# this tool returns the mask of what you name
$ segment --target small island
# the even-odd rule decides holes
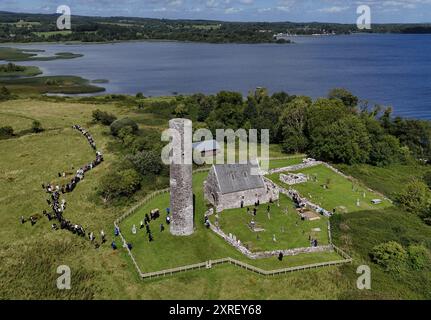
[[[1,64],[0,67],[0,77],[30,77],[42,74],[42,72],[39,67],[33,66],[22,66],[11,63],[7,63],[9,64]]]
[[[71,59],[78,58],[84,56],[81,54],[77,54],[69,52],[59,52],[51,56],[39,56],[39,54],[45,52],[44,50],[26,49],[6,47],[0,47],[0,60],[5,60],[10,62],[23,61],[49,61],[61,59]]]

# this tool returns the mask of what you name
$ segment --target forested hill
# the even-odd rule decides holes
[[[174,20],[128,17],[105,17],[73,16],[72,31],[59,31],[56,26],[57,14],[36,14],[0,12],[0,42],[39,42],[72,41],[95,42],[130,40],[148,40],[152,39],[205,42],[216,43],[245,43],[290,42],[283,37],[275,39],[274,34],[285,33],[300,35],[323,34],[347,34],[359,31],[354,24],[309,23],[275,22],[271,23],[265,22],[230,22],[203,20]],[[431,33],[431,24],[381,24],[373,25],[373,29],[365,32],[384,33]]]

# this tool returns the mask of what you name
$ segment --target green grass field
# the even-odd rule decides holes
[[[393,165],[386,167],[375,167],[368,165],[357,165],[351,166],[339,165],[338,167],[346,173],[364,182],[373,189],[382,193],[391,198],[398,192],[400,192],[400,186],[404,186],[413,179],[421,179],[426,172],[431,170],[428,166],[412,165]]]
[[[133,246],[132,251],[143,272],[157,271],[206,261],[212,259],[230,257],[235,258],[256,266],[256,261],[248,259],[203,225],[206,206],[203,197],[202,186],[207,174],[206,172],[194,173],[193,182],[193,189],[196,196],[196,215],[195,219],[196,231],[192,236],[179,238],[171,235],[165,222],[165,208],[169,207],[169,194],[167,193],[157,196],[120,224],[120,228],[125,237]],[[281,263],[276,258],[260,260],[258,265],[264,268],[281,268],[299,263],[312,263],[326,261],[333,259],[340,260],[338,255],[331,253],[322,253],[318,254],[305,254],[294,257],[286,257]],[[151,229],[154,236],[154,242],[149,242],[144,229],[139,229],[140,221],[144,219],[145,214],[156,208],[160,209],[162,213],[159,219],[151,222]],[[322,241],[327,240],[326,230],[327,226],[323,223],[318,225],[322,227]],[[281,249],[287,249],[288,242],[280,235]],[[304,241],[299,242],[308,246],[308,235],[303,235]],[[166,227],[165,231],[161,233],[160,228],[161,222]],[[313,225],[308,224],[300,227],[308,230]],[[138,230],[137,234],[132,234],[133,224]],[[289,222],[293,225],[294,215]],[[283,205],[288,203],[286,198]],[[295,233],[302,233],[298,229]],[[280,220],[274,217],[274,221]],[[293,239],[293,237],[285,237]],[[288,247],[291,248],[293,244]]]
[[[1,155],[0,160],[0,239],[3,245],[0,249],[0,276],[0,299],[169,299],[175,298],[188,299],[259,299],[316,298],[334,299],[348,287],[349,283],[338,283],[341,278],[338,267],[333,267],[268,278],[262,277],[232,266],[220,266],[208,271],[195,271],[164,278],[144,281],[139,278],[124,249],[113,251],[108,244],[96,250],[87,241],[65,231],[52,231],[48,220],[42,220],[34,226],[20,224],[19,217],[41,212],[46,207],[45,196],[40,183],[55,180],[57,172],[91,160],[93,156],[84,139],[69,127],[77,122],[88,128],[95,138],[106,159],[102,166],[91,172],[72,194],[66,195],[69,206],[65,214],[68,218],[96,231],[104,229],[110,242],[113,238],[113,223],[135,200],[130,198],[127,203],[116,206],[106,206],[95,195],[99,180],[118,156],[108,148],[111,139],[107,132],[109,128],[90,124],[91,114],[96,108],[115,113],[118,117],[135,114],[128,108],[106,103],[49,102],[41,100],[22,99],[0,103],[0,122],[9,122],[12,118],[24,130],[33,118],[41,122],[46,131],[39,134],[31,134],[7,140],[0,140]],[[197,239],[213,239],[215,244],[209,244],[237,259],[241,255],[215,235],[209,232],[197,220],[198,234]],[[291,260],[284,259],[282,263],[273,259],[268,266],[258,264],[262,267],[287,266],[334,259],[329,253],[327,256],[300,255]],[[57,277],[56,268],[63,263],[69,265],[72,271],[72,290],[58,291],[54,283]],[[207,256],[208,247],[203,247],[193,253],[199,261]],[[154,244],[162,246],[161,238],[156,234]],[[150,257],[142,256],[141,261],[148,264]],[[158,250],[153,250],[154,258],[158,256]],[[158,267],[156,258],[151,263]],[[143,197],[137,193],[136,199]]]
[[[284,159],[271,159],[269,162],[269,169],[281,168],[298,164],[301,164],[303,159],[304,159],[304,155],[297,155]],[[275,157],[277,156],[272,156]]]
[[[425,225],[416,217],[394,207],[383,210],[359,211],[331,217],[334,242],[354,257],[353,265],[324,268],[271,277],[263,277],[229,265],[218,266],[210,270],[194,271],[158,279],[140,280],[124,248],[114,251],[107,244],[96,250],[89,242],[65,231],[52,231],[48,220],[42,220],[32,227],[28,224],[20,225],[19,216],[34,214],[46,209],[45,194],[39,184],[56,179],[57,172],[90,161],[94,156],[84,139],[69,126],[78,123],[89,129],[107,159],[101,166],[87,174],[85,179],[72,194],[67,194],[68,208],[64,215],[94,231],[104,229],[108,237],[108,243],[113,240],[113,221],[145,195],[141,193],[116,205],[105,205],[96,193],[101,178],[109,169],[118,156],[110,147],[112,141],[108,127],[91,124],[91,114],[96,108],[112,113],[119,117],[140,115],[139,111],[125,105],[113,102],[104,96],[93,99],[64,99],[55,103],[53,98],[19,99],[0,103],[0,125],[11,124],[17,131],[29,128],[33,119],[40,121],[46,130],[39,134],[28,134],[0,141],[0,224],[0,299],[256,299],[430,299],[430,275],[428,270],[395,276],[388,274],[369,260],[369,249],[376,244],[395,239],[401,243],[423,243],[430,249],[431,227]],[[196,220],[197,230],[194,241],[184,242],[190,250],[161,241],[169,234],[160,235],[154,225],[155,241],[150,244],[143,238],[133,239],[135,254],[141,267],[150,270],[159,268],[161,263],[175,265],[166,249],[177,250],[186,256],[178,258],[178,262],[203,261],[213,252],[217,254],[222,252],[233,258],[243,258],[239,253],[202,225],[202,221]],[[253,262],[259,267],[271,269],[281,265],[290,266],[335,259],[330,255],[299,255],[280,262],[274,259]],[[356,267],[364,263],[370,265],[372,272],[372,291],[356,290]],[[60,290],[56,289],[57,267],[63,264],[70,266],[72,273],[72,290]],[[130,232],[130,223],[139,222],[141,214],[154,207],[166,208],[168,200],[162,195],[140,213],[125,221],[121,231]],[[386,186],[398,187],[398,179],[388,175],[384,182]],[[203,214],[203,204],[199,200],[197,215]],[[142,118],[141,128],[145,128],[146,120]]]
[[[292,186],[292,188],[298,191],[302,196],[307,198],[312,202],[331,212],[335,207],[338,212],[354,212],[366,210],[376,210],[385,208],[391,206],[390,202],[384,199],[379,195],[366,189],[360,182],[353,182],[336,173],[323,165],[302,169],[300,172],[307,175],[311,178],[307,182]],[[276,183],[286,187],[289,187],[279,180],[280,173],[267,176]],[[384,201],[381,204],[375,205],[370,202],[374,199],[380,199]],[[329,181],[327,190],[324,187]],[[313,181],[313,177],[317,177],[317,181]],[[359,198],[359,206],[356,205]]]
[[[270,205],[270,213],[269,218],[267,212],[267,204],[263,204],[259,206],[256,217],[254,219],[257,227],[265,229],[265,231],[259,232],[252,232],[248,225],[253,217],[251,213],[254,207],[250,207],[250,214],[247,214],[246,208],[226,210],[219,214],[219,227],[227,234],[231,233],[252,251],[265,251],[306,247],[310,247],[309,236],[318,240],[319,245],[324,245],[328,244],[328,235],[327,231],[328,223],[328,219],[322,216],[320,220],[310,221],[301,221],[299,214],[295,210],[293,202],[284,195],[280,195],[280,206],[275,203]],[[273,241],[273,235],[276,235],[276,242]],[[211,216],[211,221],[214,222],[215,217]],[[318,227],[321,231],[312,231]],[[256,236],[259,235],[259,240]]]

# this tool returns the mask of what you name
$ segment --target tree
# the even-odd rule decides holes
[[[92,115],[94,122],[99,122],[103,124],[104,125],[110,125],[117,119],[115,115],[96,109],[98,110],[93,111]]]
[[[279,92],[277,92],[272,95],[271,98],[278,101],[280,104],[284,104],[288,103],[296,97],[294,96],[289,96],[289,94],[283,91]]]
[[[330,99],[338,99],[342,101],[345,106],[351,109],[353,109],[357,107],[359,99],[347,90],[343,88],[336,88],[334,89],[333,89],[329,92],[328,97]]]
[[[0,101],[2,100],[6,100],[10,99],[11,95],[11,93],[8,88],[7,89],[4,85],[0,90]]]
[[[31,131],[34,133],[39,133],[43,131],[44,129],[42,127],[41,123],[39,121],[35,120],[32,122],[32,126]]]
[[[430,189],[431,189],[431,171],[428,171],[424,174],[423,179]]]
[[[312,102],[307,97],[297,97],[289,103],[282,113],[279,119],[279,128],[281,136],[283,150],[288,153],[305,152],[308,144],[308,139],[305,132],[308,118],[308,110]]]
[[[133,135],[134,134],[139,130],[139,128],[136,122],[129,118],[123,118],[113,122],[110,126],[111,134],[115,136],[117,136],[119,132],[122,128],[128,127],[132,130],[130,131]]]
[[[383,243],[373,247],[371,254],[372,260],[376,263],[380,265],[387,271],[399,271],[403,269],[408,259],[408,255],[405,249],[399,243],[394,241],[389,241],[391,242]]]
[[[393,111],[391,107],[389,107],[385,109],[383,114],[380,118],[380,123],[381,121],[382,126],[387,132],[391,132],[392,126],[392,121],[391,116]]]
[[[136,95],[137,100],[138,99],[142,99],[145,98],[142,92],[138,92]]]
[[[128,169],[120,171],[113,170],[102,178],[99,191],[102,197],[107,201],[113,200],[120,197],[133,195],[140,187],[141,182],[141,178],[137,172],[133,169]]]
[[[319,133],[318,135],[313,137],[312,147],[310,153],[312,156],[326,161],[349,164],[364,163],[368,160],[371,146],[368,133],[362,121],[356,116],[350,115],[331,124],[326,125]]]
[[[377,166],[386,166],[395,163],[399,162],[403,158],[403,154],[400,145],[399,140],[395,137],[391,135],[384,135],[378,139],[377,137],[377,141],[373,141],[370,153],[370,164]]]
[[[243,98],[241,93],[236,92],[224,91],[220,91],[216,96],[216,98],[217,106],[220,107],[225,104],[235,105],[237,106],[242,105],[243,101]]]
[[[349,111],[341,101],[336,99],[334,100],[320,98],[315,101],[314,102],[309,109],[308,115],[307,128],[307,132],[311,140],[318,138],[322,131],[330,125],[343,118],[349,115]]]
[[[250,94],[247,98],[246,104],[244,109],[244,113],[245,119],[249,120],[251,124],[252,123],[255,122],[258,116],[257,106],[258,104],[255,97],[251,95]]]
[[[254,92],[254,96],[257,102],[259,103],[268,96],[268,90],[266,88],[260,87],[261,88],[257,88]]]
[[[410,245],[407,249],[409,260],[410,267],[415,270],[421,270],[429,266],[430,262],[430,254],[428,249],[422,245]]]
[[[414,179],[406,185],[405,189],[399,193],[395,197],[395,202],[402,207],[407,211],[412,213],[416,213],[417,215],[422,216],[429,210],[429,193],[428,186],[423,182],[417,179]]]
[[[12,127],[10,126],[3,126],[5,127],[0,127],[0,138],[9,138],[13,136],[14,135],[14,131]]]
[[[390,133],[398,138],[402,146],[407,146],[411,151],[416,159],[420,159],[427,160],[431,159],[431,124],[429,121],[406,119],[396,117],[392,124]]]
[[[238,105],[226,102],[224,102],[220,105],[217,105],[216,107],[210,114],[206,121],[210,129],[215,133],[216,129],[235,129],[241,128],[244,120],[243,105]]]
[[[129,155],[125,158],[131,162],[134,167],[141,175],[145,176],[151,174],[159,174],[162,169],[162,165],[160,156],[161,155],[154,151],[143,151],[137,153],[133,155]]]
[[[195,97],[199,106],[199,108],[197,114],[197,120],[202,122],[206,121],[206,120],[213,109],[214,109],[215,105],[215,101],[214,96],[206,96],[202,94],[196,94]]]
[[[188,111],[185,105],[181,103],[182,104],[178,104],[174,111],[174,115],[178,118],[184,118],[187,114],[188,116]]]

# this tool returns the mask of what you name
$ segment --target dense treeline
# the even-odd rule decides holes
[[[95,17],[73,16],[72,32],[59,32],[56,26],[57,14],[32,14],[0,12],[0,42],[6,42],[75,41],[92,42],[157,39],[187,41],[222,43],[242,42],[247,43],[282,42],[274,40],[274,34],[288,32],[292,34],[304,35],[334,33],[339,34],[348,34],[354,32],[362,32],[355,25],[345,24],[317,23],[303,23],[281,22],[270,23],[264,22],[231,22],[196,20],[176,20],[122,17]],[[363,32],[385,33],[389,32],[402,33],[429,33],[431,29],[429,24],[383,24],[374,26],[372,30],[367,30]]]
[[[16,72],[20,72],[25,71],[25,67],[16,65],[12,63],[7,63],[9,64],[0,65],[0,73],[5,72],[3,73]]]
[[[404,163],[417,160],[428,161],[431,156],[431,126],[428,121],[405,119],[392,116],[392,109],[376,106],[370,108],[345,89],[333,89],[326,98],[321,98],[314,101],[308,97],[291,95],[281,92],[269,95],[266,89],[257,89],[244,99],[240,93],[232,92],[221,92],[213,96],[199,94],[188,97],[177,97],[178,102],[172,112],[178,116],[189,117],[214,131],[218,128],[239,128],[270,129],[270,142],[280,144],[286,153],[303,152],[322,160],[337,163],[356,164],[365,163],[380,166],[396,163]]]

